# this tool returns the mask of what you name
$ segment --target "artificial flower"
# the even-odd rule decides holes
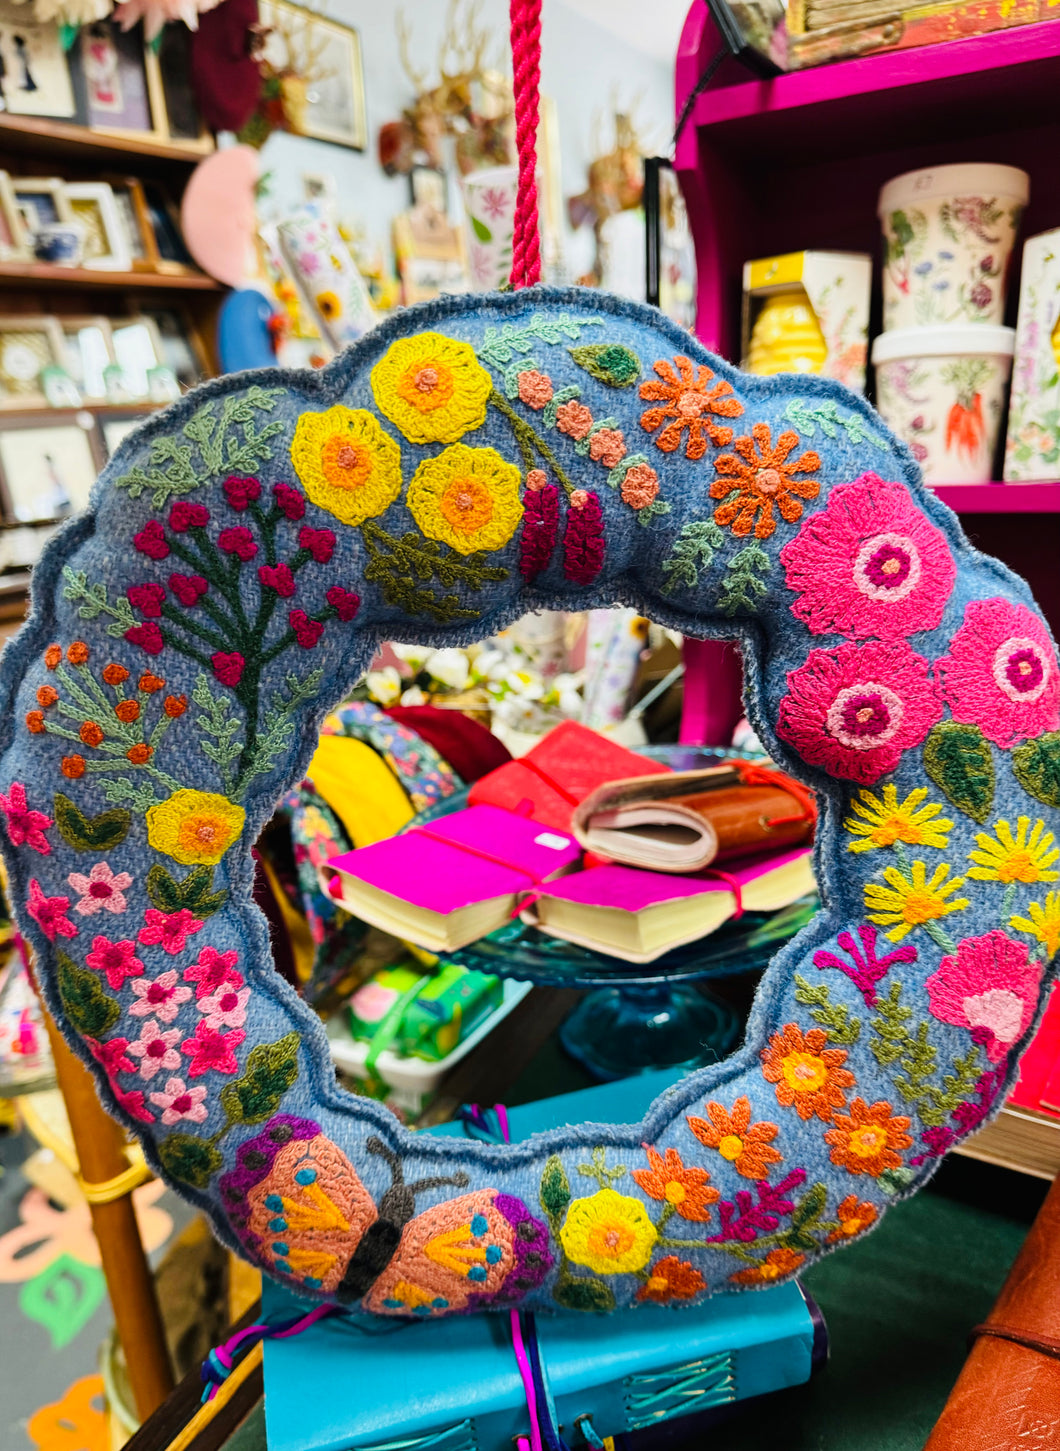
[[[900,802],[894,783],[885,783],[879,796],[863,788],[851,802],[852,813],[843,823],[845,830],[857,839],[848,843],[848,851],[862,853],[880,848],[889,848],[900,842],[906,845],[946,849],[954,824],[952,820],[938,817],[943,807],[927,801],[928,791],[925,787],[915,788]]]
[[[1029,884],[1060,881],[1060,871],[1052,869],[1060,856],[1060,848],[1054,846],[1054,834],[1045,830],[1045,823],[1039,818],[1032,828],[1029,817],[1019,816],[1016,831],[1014,836],[1010,823],[1003,819],[995,824],[995,838],[983,832],[976,835],[977,849],[969,852],[969,860],[975,864],[966,873],[967,878],[1004,883]]]
[[[955,721],[978,726],[988,740],[1007,750],[1021,740],[1056,730],[1060,724],[1060,673],[1048,632],[1037,614],[1025,606],[1000,598],[972,601],[966,608],[962,625],[953,636],[948,654],[938,661],[936,668]]]
[[[718,1102],[710,1101],[706,1104],[707,1119],[689,1115],[687,1119],[690,1130],[702,1144],[719,1152],[722,1158],[732,1163],[738,1174],[753,1180],[766,1179],[771,1165],[781,1162],[783,1156],[771,1145],[779,1131],[776,1125],[766,1121],[753,1123],[749,1097],[741,1096],[735,1100],[731,1112]]]
[[[181,787],[164,801],[149,808],[146,814],[148,842],[155,849],[186,865],[218,863],[242,832],[245,821],[245,810],[221,795]]]
[[[465,651],[454,647],[433,651],[423,667],[428,675],[450,689],[462,692],[467,687],[471,673],[471,664]]]
[[[371,387],[379,409],[412,443],[453,443],[484,424],[493,383],[489,373],[480,365],[470,344],[431,331],[396,340],[371,371]]]
[[[924,981],[933,1017],[969,1030],[985,1032],[987,1057],[995,1063],[1001,1060],[1030,1026],[1038,1001],[1043,964],[1029,958],[1028,944],[1014,941],[998,928],[982,936],[964,939],[958,944],[956,954],[944,956],[938,969]]]
[[[399,444],[382,429],[376,417],[366,410],[335,405],[322,412],[305,412],[299,417],[291,447],[291,461],[310,500],[347,524],[358,525],[385,512],[401,493],[401,454]]]
[[[825,1133],[824,1138],[830,1149],[831,1162],[855,1175],[868,1174],[877,1179],[885,1170],[898,1168],[902,1165],[901,1151],[911,1146],[913,1141],[906,1131],[912,1122],[908,1117],[892,1115],[890,1103],[882,1100],[869,1105],[860,1097],[854,1097],[849,1106],[849,1115],[836,1114],[833,1121],[834,1126]]]
[[[367,672],[365,684],[371,699],[384,708],[395,704],[401,695],[402,679],[396,668],[392,666],[386,666],[381,669]]]
[[[420,528],[428,538],[440,540],[465,555],[482,550],[498,550],[512,538],[524,513],[520,497],[521,471],[492,448],[472,448],[458,442],[420,463],[409,485],[405,502]]]
[[[565,1254],[573,1263],[585,1265],[600,1274],[633,1273],[642,1269],[649,1260],[658,1237],[657,1231],[639,1199],[621,1195],[611,1188],[602,1188],[592,1195],[573,1200],[559,1235]]]
[[[928,879],[926,864],[918,860],[913,862],[908,878],[894,866],[886,866],[882,873],[887,886],[872,881],[864,885],[864,901],[869,921],[891,929],[885,934],[892,942],[900,942],[914,929],[968,907],[970,900],[951,896],[965,884],[962,877],[949,878],[949,864],[939,864]]]
[[[649,1197],[670,1204],[679,1217],[690,1221],[703,1222],[710,1218],[710,1205],[717,1202],[720,1197],[719,1191],[710,1186],[710,1173],[700,1167],[685,1166],[677,1149],[669,1147],[662,1156],[654,1147],[645,1145],[650,1168],[632,1170],[632,1179]]]
[[[192,32],[198,28],[198,15],[214,8],[221,0],[122,0],[115,8],[114,13],[123,30],[130,30],[140,21],[144,21],[144,39],[150,43],[158,37],[167,23],[183,21]]]
[[[788,1023],[781,1031],[772,1035],[767,1046],[761,1050],[763,1078],[774,1085],[777,1101],[784,1108],[794,1107],[801,1118],[807,1120],[815,1116],[827,1123],[837,1110],[845,1105],[847,1089],[855,1084],[855,1075],[844,1066],[848,1056],[846,1050],[827,1047],[828,1033],[820,1028],[812,1028],[804,1033],[796,1023]]]

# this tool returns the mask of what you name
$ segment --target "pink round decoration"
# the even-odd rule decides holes
[[[192,173],[184,193],[181,209],[181,225],[187,248],[199,266],[211,276],[233,288],[247,280],[253,238],[256,226],[255,189],[259,174],[259,153],[250,146],[237,145],[216,152],[202,160]]]

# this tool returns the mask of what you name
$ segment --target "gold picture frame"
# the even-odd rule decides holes
[[[65,340],[59,320],[53,315],[14,315],[0,316],[0,414],[7,411],[48,406],[40,379],[41,370],[52,365],[65,366]]]
[[[17,204],[12,178],[7,171],[0,170],[0,261],[32,261],[32,251],[28,232],[23,215]]]
[[[259,0],[259,24],[271,32],[264,41],[263,56],[280,70],[292,69],[304,85],[304,101],[296,106],[288,102],[288,116],[295,109],[297,123],[291,127],[300,135],[366,151],[368,142],[363,65],[360,36],[356,29],[287,0]]]

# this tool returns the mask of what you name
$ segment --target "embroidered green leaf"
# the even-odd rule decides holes
[[[83,1036],[99,1040],[112,1028],[121,1016],[120,1003],[103,991],[98,974],[80,967],[64,952],[58,949],[58,990],[64,1010],[75,1030]]]
[[[929,1081],[937,1070],[937,1051],[929,1040],[929,1023],[923,1019],[918,1026],[915,1036],[908,1033],[905,1043],[905,1050],[898,1064],[905,1072],[892,1074],[893,1081],[904,1099],[918,1105],[918,1110],[927,1122],[931,1122],[919,1102],[930,1086]]]
[[[941,1086],[932,1086],[928,1088],[921,1102],[917,1103],[917,1111],[923,1122],[931,1126],[939,1125],[963,1103],[967,1101],[975,1090],[983,1071],[983,1066],[979,1045],[973,1044],[965,1055],[955,1061],[951,1072],[943,1075]]]
[[[210,1179],[225,1165],[221,1154],[211,1142],[184,1133],[170,1134],[160,1142],[158,1153],[163,1167],[170,1177],[180,1180],[200,1189],[207,1189]]]
[[[259,1123],[277,1111],[284,1095],[298,1077],[297,1056],[301,1038],[296,1031],[271,1044],[260,1044],[251,1051],[245,1069],[239,1078],[225,1085],[220,1095],[222,1105],[230,1121],[251,1124]]]
[[[385,601],[413,615],[425,615],[444,625],[463,619],[477,619],[481,612],[463,607],[457,594],[449,594],[440,598],[416,582],[430,583],[435,580],[446,590],[460,585],[478,592],[486,582],[497,582],[509,576],[504,567],[488,565],[482,550],[464,557],[411,530],[398,539],[389,534],[373,520],[366,520],[361,528],[371,558],[364,570],[364,579],[378,584]]]
[[[637,523],[642,527],[650,527],[656,518],[664,516],[671,512],[671,505],[667,502],[657,498],[650,504],[636,512]]]
[[[1060,733],[1051,732],[1021,744],[1012,753],[1013,770],[1018,781],[1029,794],[1037,800],[1051,806],[1060,806]]]
[[[498,369],[508,366],[518,354],[529,354],[536,341],[552,345],[568,340],[577,342],[584,327],[604,326],[604,318],[590,318],[576,319],[565,312],[558,315],[534,314],[528,323],[522,326],[504,322],[500,329],[490,326],[485,329],[482,343],[478,350],[479,359]]]
[[[115,603],[110,603],[106,586],[101,581],[89,586],[85,571],[75,571],[67,564],[62,572],[66,585],[63,591],[64,598],[70,601],[81,601],[78,614],[81,619],[92,620],[103,614],[111,616],[113,621],[106,626],[107,633],[114,638],[120,638],[137,623],[128,600],[124,595],[117,596]]]
[[[827,1189],[824,1183],[815,1183],[796,1205],[791,1216],[790,1228],[776,1239],[778,1244],[796,1251],[806,1252],[818,1249],[818,1241],[815,1232],[818,1228],[827,1203]]]
[[[559,1280],[553,1291],[553,1298],[563,1308],[574,1311],[595,1312],[608,1312],[614,1310],[616,1304],[614,1294],[606,1283],[600,1280],[568,1276]]]
[[[815,437],[818,427],[826,437],[833,439],[837,437],[841,428],[846,432],[850,441],[855,444],[867,443],[882,450],[887,448],[886,441],[871,431],[861,417],[857,413],[841,414],[834,400],[823,400],[814,404],[797,398],[789,401],[784,411],[784,417],[793,424],[799,433],[807,437]]]
[[[234,764],[241,754],[242,746],[238,738],[242,727],[241,719],[231,716],[232,703],[229,695],[215,694],[211,691],[207,677],[200,672],[191,697],[204,711],[195,721],[201,732],[214,739],[199,738],[199,749],[216,765],[227,794],[231,789],[234,779]]]
[[[669,555],[663,566],[664,580],[662,590],[665,594],[673,594],[679,589],[693,589],[699,585],[699,569],[707,569],[712,563],[716,553],[725,542],[725,534],[711,519],[685,524]]]
[[[161,799],[155,787],[148,781],[141,780],[137,782],[127,777],[111,778],[102,775],[99,780],[100,789],[107,800],[115,805],[127,804],[137,815],[142,815]]]
[[[755,609],[755,601],[767,595],[767,587],[760,576],[767,575],[771,567],[770,557],[758,545],[749,545],[733,556],[728,562],[718,601],[719,607],[725,615],[731,617],[742,610],[751,612]]]
[[[912,1016],[912,1010],[901,1003],[901,983],[893,980],[886,995],[876,995],[876,1014],[871,1025],[873,1040],[869,1045],[878,1062],[884,1067],[889,1067],[901,1058],[911,1037],[906,1025]]]
[[[916,1177],[916,1171],[906,1166],[893,1169],[886,1169],[879,1175],[877,1182],[885,1194],[893,1198],[901,1193],[913,1183]]]
[[[213,893],[213,868],[206,865],[195,866],[182,881],[176,881],[165,868],[156,863],[149,870],[146,883],[149,899],[154,907],[168,915],[187,908],[199,919],[204,919],[220,909],[228,898],[228,889]]]
[[[63,838],[70,846],[79,851],[106,852],[114,849],[124,841],[131,824],[131,813],[126,809],[113,809],[94,816],[86,816],[74,802],[61,792],[54,795],[54,811],[56,824]]]
[[[489,228],[477,217],[471,216],[471,221],[473,230],[476,237],[480,242],[489,243],[493,241],[493,235]]]
[[[928,737],[924,750],[924,765],[929,775],[953,806],[982,825],[990,814],[995,788],[995,777],[993,759],[990,748],[978,727],[950,721],[935,726]]]
[[[547,1216],[553,1221],[558,1221],[567,1209],[571,1199],[571,1194],[569,1181],[560,1159],[557,1155],[553,1155],[547,1160],[542,1176],[539,1192],[540,1201]]]
[[[805,1005],[812,1005],[810,1016],[821,1026],[828,1030],[830,1041],[850,1046],[859,1040],[861,1029],[861,1020],[852,1017],[849,1010],[844,1004],[831,1002],[829,988],[825,985],[812,985],[803,975],[795,973],[795,1001]]]
[[[323,679],[323,670],[318,668],[303,678],[292,672],[285,677],[285,688],[275,693],[268,709],[262,718],[258,740],[248,763],[231,793],[234,800],[241,800],[253,778],[272,769],[288,746],[295,730],[294,716],[300,706],[316,696]]]
[[[596,380],[610,387],[619,389],[629,387],[637,381],[643,368],[640,360],[632,350],[622,344],[604,344],[598,343],[585,345],[568,350],[575,363]]]

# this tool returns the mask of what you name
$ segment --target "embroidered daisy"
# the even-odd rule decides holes
[[[945,818],[937,819],[943,808],[935,803],[924,804],[929,791],[924,787],[917,788],[899,803],[896,785],[888,783],[883,786],[880,796],[864,788],[851,802],[852,813],[843,823],[845,830],[858,839],[848,843],[848,851],[857,853],[892,847],[898,842],[914,846],[926,846],[942,849],[948,847],[948,833],[953,830],[954,822]]]
[[[891,941],[900,942],[914,928],[922,926],[928,928],[944,916],[967,908],[970,902],[964,898],[951,898],[951,894],[965,885],[962,877],[948,878],[950,869],[946,863],[938,865],[928,879],[926,864],[919,860],[912,863],[910,877],[906,876],[894,866],[884,867],[883,876],[887,886],[871,881],[864,886],[864,901],[869,920],[880,926],[892,928],[885,934]]]
[[[1045,898],[1044,906],[1034,900],[1029,904],[1026,916],[1013,915],[1008,924],[1014,929],[1031,935],[1046,948],[1047,958],[1051,959],[1060,947],[1060,892],[1049,892]]]
[[[794,1107],[802,1120],[808,1120],[815,1116],[825,1122],[831,1120],[836,1110],[846,1104],[846,1089],[855,1085],[855,1075],[844,1066],[848,1056],[846,1050],[827,1047],[828,1033],[821,1028],[812,1028],[804,1033],[796,1023],[788,1023],[761,1051],[763,1078],[774,1085],[777,1101],[784,1108]]]
[[[1032,829],[1029,817],[1021,816],[1017,822],[1017,830],[1014,836],[1008,820],[999,820],[994,827],[996,838],[979,832],[976,839],[978,850],[969,851],[968,858],[975,864],[965,874],[970,878],[1009,884],[1016,883],[1029,884],[1060,881],[1060,871],[1051,869],[1060,857],[1060,848],[1054,847],[1054,833],[1046,832],[1044,822],[1038,819]]]
[[[247,987],[238,990],[230,986],[220,988],[210,995],[199,999],[196,1004],[198,1011],[204,1015],[205,1020],[209,1027],[218,1030],[222,1027],[237,1028],[242,1026],[246,1017],[246,1006],[251,990]],[[185,990],[190,995],[190,990]]]
[[[900,1151],[911,1146],[913,1141],[906,1132],[911,1122],[908,1117],[892,1115],[890,1104],[882,1100],[869,1105],[859,1096],[851,1101],[849,1115],[836,1115],[833,1128],[825,1133],[824,1138],[831,1148],[830,1158],[833,1163],[856,1175],[868,1174],[877,1179],[885,1170],[899,1168],[902,1162]]]
[[[162,1109],[161,1122],[167,1127],[183,1120],[203,1124],[209,1115],[204,1101],[207,1095],[207,1087],[200,1085],[188,1088],[182,1078],[174,1076],[168,1079],[163,1092],[152,1092],[149,1096],[151,1103]]]
[[[140,1017],[153,1016],[163,1023],[171,1023],[177,1015],[181,1004],[191,998],[192,992],[190,988],[178,985],[178,975],[174,968],[153,979],[139,977],[132,981],[132,990],[137,1000],[128,1007],[130,1014]]]
[[[718,1151],[722,1158],[732,1163],[737,1173],[746,1178],[755,1180],[767,1178],[770,1166],[782,1162],[782,1155],[771,1145],[779,1131],[777,1125],[766,1121],[753,1123],[749,1097],[741,1096],[734,1103],[731,1112],[720,1103],[711,1101],[706,1104],[707,1119],[689,1115],[687,1119],[690,1130],[702,1144]]]
[[[106,862],[100,862],[93,866],[88,874],[70,873],[67,879],[69,883],[80,896],[74,910],[83,915],[93,915],[104,910],[114,914],[121,914],[127,910],[127,900],[123,893],[132,883],[132,877],[127,872],[114,873]]]
[[[836,1211],[837,1222],[835,1227],[827,1237],[826,1243],[836,1243],[859,1235],[876,1222],[878,1215],[875,1206],[869,1202],[859,1200],[857,1195],[851,1194],[838,1204]]]
[[[806,1256],[786,1247],[779,1247],[770,1250],[763,1261],[756,1265],[739,1271],[729,1276],[731,1282],[739,1284],[759,1284],[772,1283],[797,1271],[805,1262]]]
[[[652,1199],[663,1202],[671,1207],[670,1211],[689,1221],[704,1222],[710,1218],[710,1206],[719,1200],[721,1193],[710,1185],[710,1173],[704,1169],[684,1164],[676,1148],[667,1148],[664,1156],[648,1144],[646,1150],[650,1168],[631,1171],[633,1180]]]
[[[148,1019],[143,1025],[138,1039],[128,1044],[127,1052],[140,1060],[139,1072],[142,1079],[149,1080],[160,1070],[172,1070],[181,1067],[181,1057],[175,1046],[181,1034],[178,1028],[162,1030],[154,1019]]]
[[[1060,672],[1049,634],[1039,617],[1025,606],[997,598],[972,602],[967,606],[963,624],[953,637],[948,655],[938,661],[936,669],[955,721],[978,726],[989,740],[1006,750],[1021,740],[1056,730],[1060,724]]]

